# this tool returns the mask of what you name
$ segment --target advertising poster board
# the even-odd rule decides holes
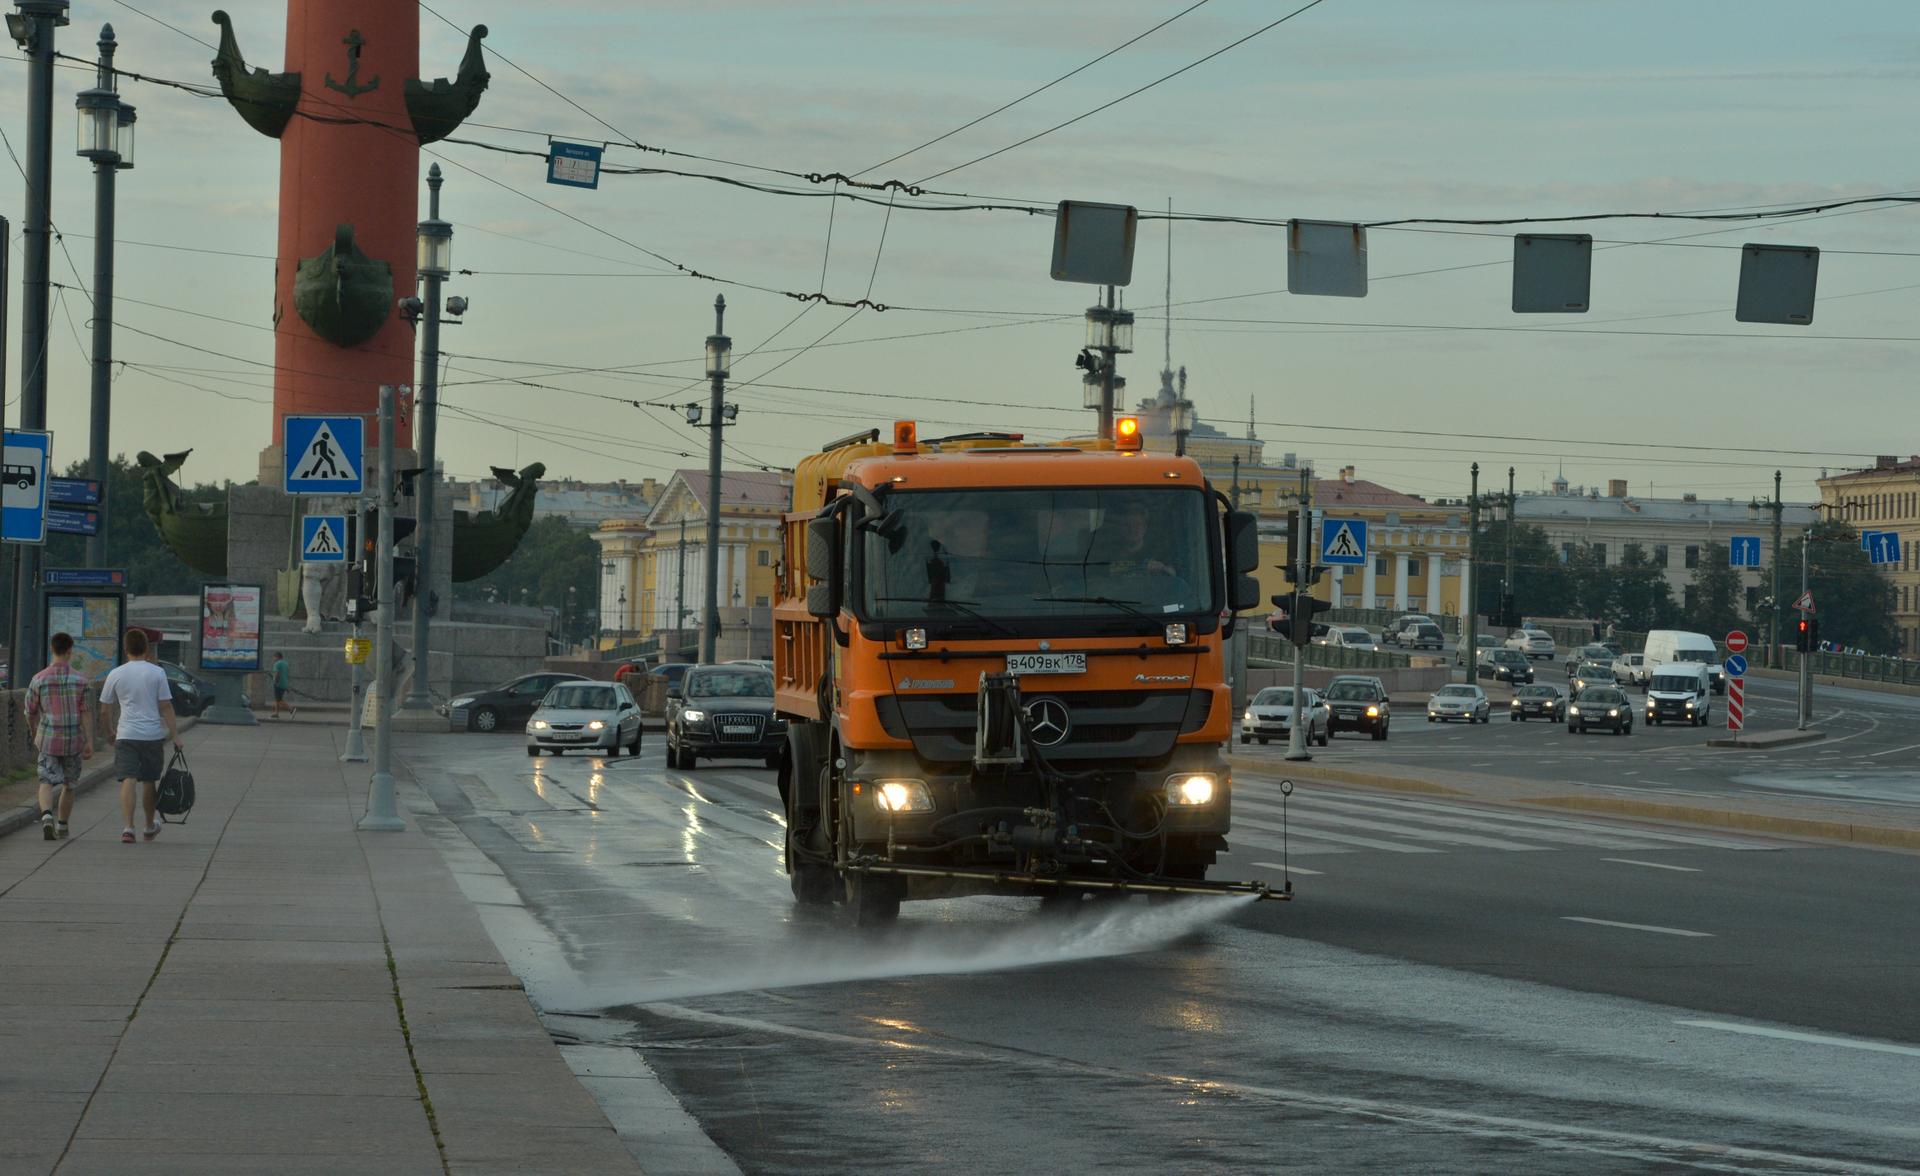
[[[200,616],[199,664],[202,670],[220,672],[255,672],[261,669],[262,616],[263,590],[260,585],[210,584],[202,588]]]

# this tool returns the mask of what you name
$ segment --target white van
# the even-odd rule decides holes
[[[1644,672],[1648,679],[1657,674],[1664,665],[1677,662],[1698,664],[1706,668],[1713,691],[1717,693],[1725,693],[1724,672],[1714,640],[1703,634],[1678,630],[1653,630],[1647,634],[1644,650]]]
[[[1645,721],[1650,726],[1668,722],[1683,722],[1702,727],[1709,721],[1711,709],[1709,668],[1698,662],[1669,662],[1652,671],[1646,696]]]

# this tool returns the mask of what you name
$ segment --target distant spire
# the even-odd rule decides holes
[[[1157,397],[1158,404],[1171,407],[1183,392],[1176,395],[1173,367],[1171,361],[1171,331],[1173,312],[1171,275],[1172,253],[1172,201],[1169,197],[1168,206],[1165,283],[1166,293],[1165,297],[1164,358],[1161,376],[1162,382]]]
[[[1250,391],[1249,396],[1249,412],[1246,438],[1250,441],[1256,440],[1255,427],[1255,400],[1254,396]]]

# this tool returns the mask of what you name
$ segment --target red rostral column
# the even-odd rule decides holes
[[[282,443],[282,420],[289,414],[376,414],[379,386],[413,382],[414,330],[397,315],[395,301],[414,292],[420,146],[447,136],[475,109],[488,80],[479,44],[486,27],[474,28],[456,80],[418,81],[419,15],[417,0],[287,0],[286,71],[277,74],[247,67],[227,13],[212,14],[223,35],[213,71],[226,97],[249,126],[281,142],[280,215],[273,312],[276,330],[273,445]],[[407,443],[397,424],[396,444]]]

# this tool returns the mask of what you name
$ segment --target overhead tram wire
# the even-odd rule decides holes
[[[1198,0],[1192,4],[1131,38],[1036,88],[994,109],[944,133],[852,174],[857,178],[898,161],[982,123],[1038,95],[1094,66],[1179,20],[1210,1]]]

